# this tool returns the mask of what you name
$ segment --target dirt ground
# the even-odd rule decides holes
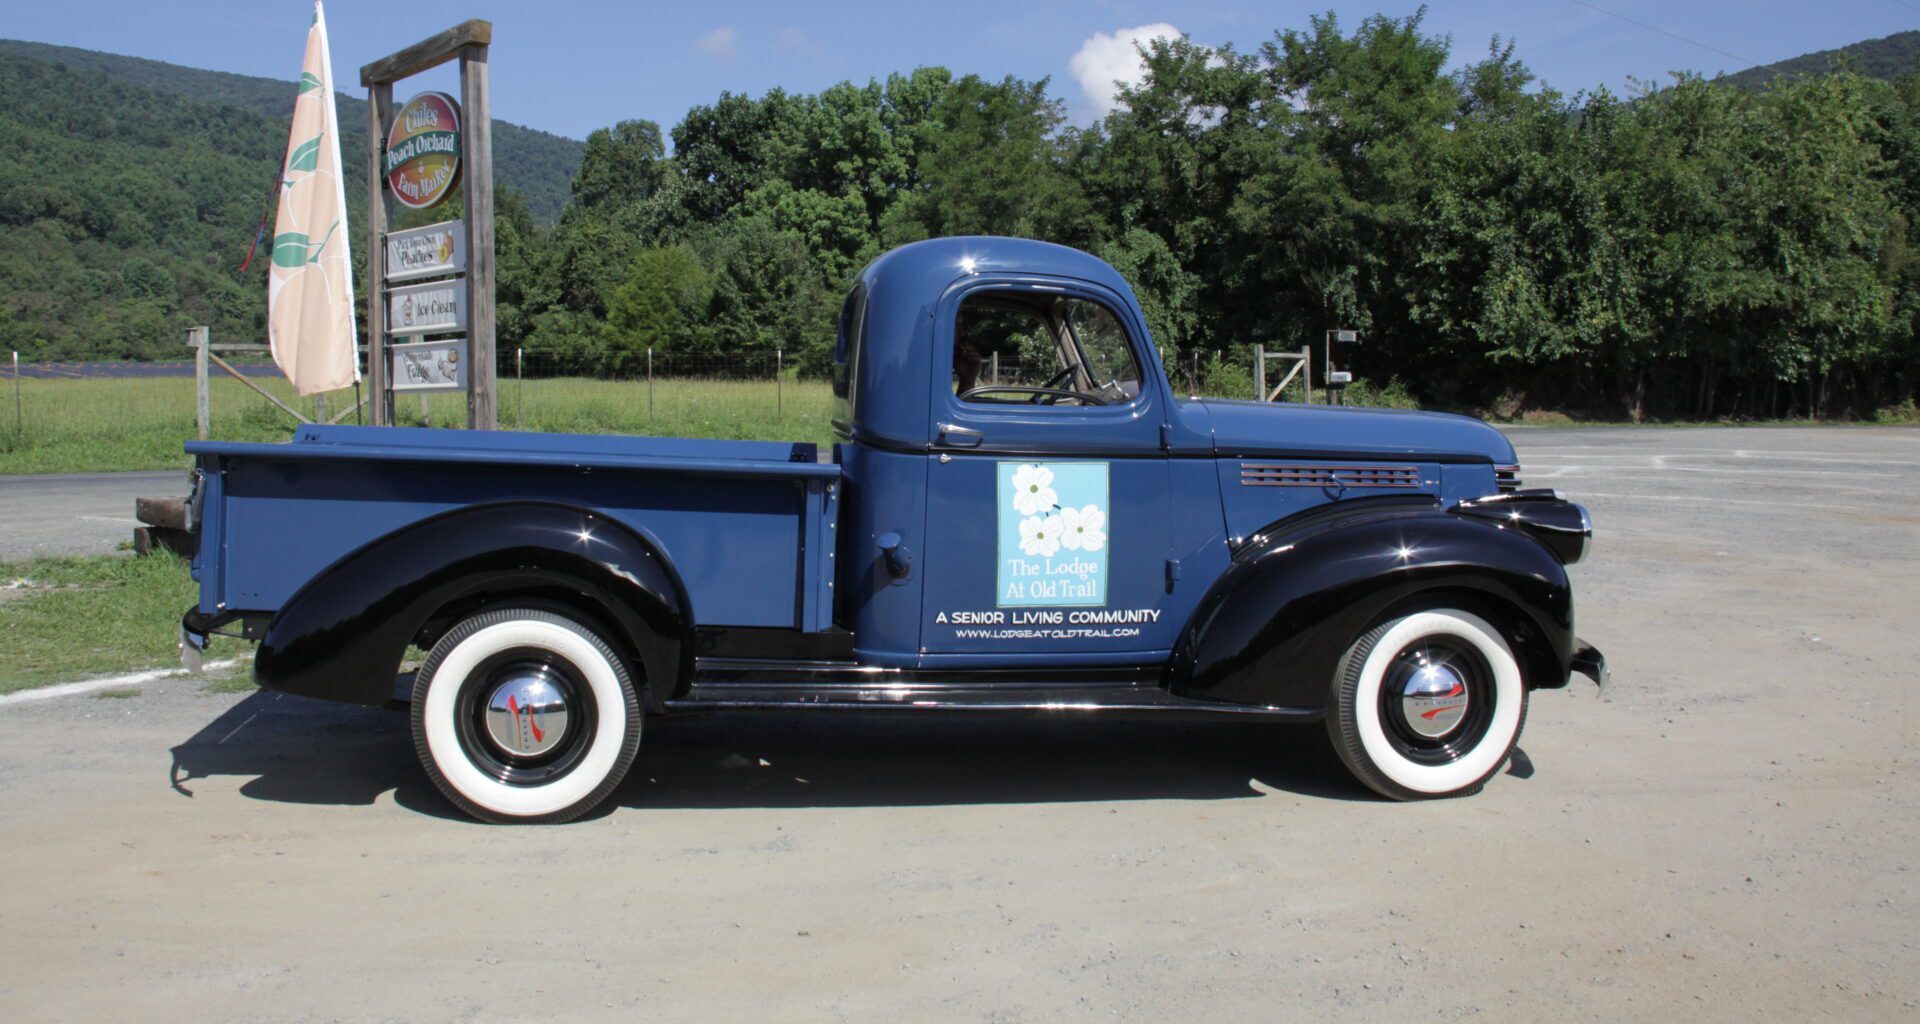
[[[695,718],[651,724],[634,774],[609,810],[564,828],[502,829],[459,820],[414,763],[401,716],[255,694],[212,696],[176,680],[124,699],[73,697],[0,708],[0,1020],[657,1020],[1268,1021],[1288,1019],[1684,1020],[1920,1019],[1920,785],[1916,779],[1920,625],[1920,430],[1515,430],[1528,480],[1588,502],[1599,534],[1594,556],[1575,569],[1582,634],[1610,656],[1614,687],[1538,693],[1514,765],[1473,799],[1404,805],[1380,802],[1346,778],[1315,730],[1264,725],[777,717]]]

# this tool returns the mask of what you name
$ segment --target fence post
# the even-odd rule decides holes
[[[524,383],[523,366],[524,348],[516,347],[516,408],[515,421],[516,425],[524,430]]]
[[[990,365],[989,378],[990,384],[997,386],[1000,382],[999,352],[996,350],[990,353]]]
[[[1265,355],[1263,346],[1256,344],[1255,349],[1255,358],[1253,372],[1255,397],[1256,401],[1267,401],[1267,391],[1265,385]]]
[[[1312,396],[1311,381],[1312,377],[1311,358],[1311,346],[1307,345],[1302,348],[1300,355],[1303,366],[1302,380],[1304,392],[1304,404],[1312,404]]]
[[[209,326],[200,326],[190,329],[190,343],[195,347],[196,411],[198,438],[207,441],[210,431],[209,356]]]
[[[783,350],[776,348],[776,416],[783,416]]]
[[[328,405],[325,392],[315,394],[314,401],[314,423],[325,425],[328,421]]]
[[[13,350],[12,355],[12,360],[16,402],[16,432],[17,438],[24,438],[23,404],[21,396],[20,363],[18,350]]]
[[[1192,366],[1190,377],[1191,394],[1198,395],[1200,391],[1200,372],[1199,368],[1200,352],[1196,349],[1191,354],[1191,362]]]
[[[654,413],[654,381],[653,358],[653,348],[649,347],[647,351],[647,369],[648,419],[652,420]]]

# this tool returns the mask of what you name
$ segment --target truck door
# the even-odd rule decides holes
[[[1169,467],[1161,436],[1170,400],[1132,306],[1105,289],[1073,281],[983,274],[952,287],[935,309],[933,394],[921,639],[922,658],[928,665],[1125,664],[1158,657],[1170,648],[1179,625],[1162,617],[1171,573]]]

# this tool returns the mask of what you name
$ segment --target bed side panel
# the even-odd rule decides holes
[[[793,627],[801,625],[801,573],[807,480],[741,477],[691,477],[590,467],[360,462],[349,459],[282,459],[228,456],[224,481],[224,599],[231,608],[272,611],[324,568],[363,545],[428,516],[473,503],[524,500],[565,503],[600,512],[633,528],[658,546],[686,587],[694,621],[700,624]]]

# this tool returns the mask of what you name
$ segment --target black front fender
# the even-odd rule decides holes
[[[253,673],[259,685],[292,694],[371,705],[386,703],[392,695],[396,673],[407,648],[436,616],[472,611],[502,600],[548,601],[576,609],[614,634],[606,638],[638,660],[650,697],[663,701],[689,676],[691,623],[681,589],[670,567],[650,543],[621,524],[586,510],[558,504],[517,502],[460,508],[413,524],[350,553],[309,581],[275,615],[257,652]]]
[[[1283,522],[1253,538],[1205,596],[1177,644],[1170,668],[1169,687],[1181,695],[1222,702],[1324,708],[1337,662],[1354,639],[1394,610],[1441,599],[1491,616],[1514,644],[1530,687],[1563,687],[1575,647],[1572,596],[1564,565],[1547,546],[1530,536],[1481,519],[1449,514],[1433,500],[1387,499],[1319,510],[1293,522]]]

